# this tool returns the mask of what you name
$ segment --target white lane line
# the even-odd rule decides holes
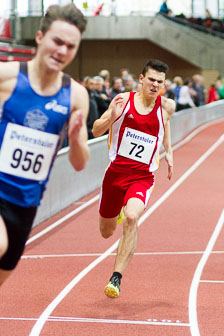
[[[164,319],[159,320],[154,318],[153,319],[143,320],[120,320],[106,319],[86,318],[64,317],[57,317],[51,316],[53,317],[49,317],[48,322],[63,322],[94,323],[102,323],[115,324],[144,325],[155,325],[166,326],[189,327],[189,323],[184,323],[178,320],[175,321],[171,320]],[[35,321],[38,319],[34,318],[19,318],[13,317],[15,318],[7,317],[0,317],[0,320],[4,320],[25,321]]]
[[[99,199],[99,194],[98,194],[87,202],[85,203],[81,206],[66,215],[39,233],[31,237],[26,243],[26,245],[27,245],[41,237],[70,218],[78,213],[87,207],[95,202]],[[220,123],[224,121],[224,118],[220,118],[222,119],[215,120],[207,123],[199,127],[191,133],[185,138],[172,147],[174,151],[184,145],[203,130],[213,125]],[[160,159],[162,159],[165,155],[165,153],[160,154]],[[74,202],[77,203],[79,202]]]
[[[109,249],[104,252],[104,254],[100,256],[91,263],[76,276],[58,295],[47,307],[40,316],[38,320],[33,327],[31,331],[30,336],[36,336],[40,335],[40,333],[46,321],[57,306],[74,287],[79,281],[93,269],[102,261],[107,257],[117,248],[119,240],[117,240]],[[222,135],[186,172],[165,192],[163,196],[158,199],[145,213],[140,219],[138,225],[139,226],[174,192],[194,170],[196,170],[215,150],[224,140],[224,135]]]
[[[93,257],[100,256],[104,253],[88,253],[84,254],[66,254],[46,255],[23,255],[21,259],[37,259],[54,258],[58,258],[77,257]],[[139,256],[162,255],[195,255],[202,254],[205,252],[203,251],[185,251],[181,252],[148,252],[134,253],[135,256]],[[211,254],[224,254],[224,251],[212,251]],[[116,255],[116,253],[112,253],[108,256],[112,256]]]
[[[220,284],[224,284],[224,281],[212,280],[200,280],[201,283],[212,283],[215,284],[213,283]]]
[[[203,271],[205,265],[219,235],[224,223],[224,209],[223,209],[220,217],[213,233],[203,254],[203,255],[198,264],[195,272],[193,278],[190,289],[189,298],[188,308],[189,314],[189,319],[191,335],[194,336],[200,336],[199,328],[198,324],[197,315],[197,294],[198,286],[200,282],[200,278]]]

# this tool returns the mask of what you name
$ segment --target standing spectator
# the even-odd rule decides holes
[[[106,94],[104,89],[103,88],[104,81],[102,77],[98,76],[96,76],[93,78],[95,82],[95,89],[94,93],[98,108],[99,117],[106,111],[110,103],[110,99]]]
[[[116,16],[117,5],[116,0],[111,0],[111,16]]]
[[[95,87],[95,83],[93,78],[88,76],[84,78],[84,84],[88,92],[89,96],[89,111],[87,121],[88,139],[92,139],[93,138],[92,129],[93,124],[95,120],[99,118],[98,108],[95,95],[94,93]]]
[[[164,0],[160,8],[159,13],[162,14],[168,15],[168,14],[170,10],[168,7],[167,2],[167,0]]]
[[[215,86],[217,90],[219,97],[219,99],[224,99],[224,89],[223,78],[222,78],[219,76],[216,81]]]
[[[179,97],[179,93],[181,88],[183,84],[183,80],[182,77],[178,76],[177,76],[175,77],[174,77],[172,86],[170,87],[172,87],[174,91],[176,104],[178,103]]]
[[[120,71],[120,76],[123,81],[123,78],[129,74],[129,69],[125,68],[121,68]]]
[[[103,9],[104,3],[103,3],[98,6],[96,8],[93,12],[93,16],[97,16],[100,15]]]
[[[168,79],[166,79],[165,82],[165,92],[163,94],[164,97],[169,98],[175,100],[175,96],[174,91],[172,88],[172,82]]]
[[[110,96],[111,100],[118,94],[122,92],[123,92],[122,89],[122,79],[119,77],[114,77],[112,80],[112,87],[110,92]]]
[[[123,80],[124,92],[127,92],[134,91],[136,86],[136,83],[132,74],[127,74],[127,75],[123,77]]]
[[[203,77],[201,75],[197,74],[196,74],[191,78],[193,79],[191,87],[196,93],[195,97],[194,98],[194,102],[196,106],[201,106],[205,104],[205,89],[203,83]]]
[[[207,102],[207,104],[218,100],[219,98],[218,92],[217,91],[215,87],[215,84],[211,84],[208,90],[208,94],[206,104]]]
[[[181,88],[179,92],[179,96],[177,104],[176,111],[178,111],[189,108],[194,107],[195,105],[191,97],[189,86],[192,84],[188,78],[187,80],[185,80],[184,84]]]
[[[104,81],[103,84],[102,90],[109,98],[110,94],[110,74],[109,70],[104,69],[99,72],[98,76],[102,77]]]

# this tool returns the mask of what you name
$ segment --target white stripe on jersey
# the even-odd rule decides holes
[[[157,117],[159,121],[159,126],[158,139],[157,148],[155,153],[153,156],[152,161],[150,165],[149,171],[152,172],[158,169],[159,163],[159,153],[161,145],[163,140],[164,134],[164,127],[162,119],[162,111],[160,106],[157,110]]]
[[[129,111],[130,107],[130,99],[127,104],[125,109],[119,119],[114,122],[110,130],[109,138],[108,138],[110,142],[109,147],[109,158],[112,163],[115,160],[117,153],[118,142],[119,138],[119,134],[121,126],[123,122],[125,116],[128,111]]]

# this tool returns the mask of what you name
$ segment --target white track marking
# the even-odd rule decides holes
[[[224,284],[224,281],[212,280],[200,280],[201,283],[211,283],[220,284]]]
[[[197,294],[198,286],[200,282],[200,278],[203,271],[205,265],[218,237],[220,232],[222,229],[224,222],[224,210],[223,208],[221,215],[213,233],[210,239],[201,259],[197,266],[196,270],[194,274],[190,289],[189,298],[188,311],[189,309],[189,318],[191,335],[194,336],[200,336],[197,317]]]
[[[46,321],[57,306],[74,287],[81,279],[93,269],[102,261],[107,257],[117,248],[119,240],[117,240],[109,249],[104,252],[104,254],[97,258],[78,274],[58,295],[47,307],[40,316],[31,331],[30,336],[36,336],[40,335],[40,333]],[[139,226],[174,192],[185,180],[188,177],[207,159],[224,140],[224,135],[223,135],[193,164],[165,193],[164,192],[163,196],[158,199],[143,215],[140,219],[138,225]]]
[[[85,203],[81,206],[74,210],[57,221],[39,233],[31,237],[26,243],[26,245],[27,245],[36,240],[50,231],[64,222],[84,209],[95,202],[99,199],[99,194],[98,194],[87,202]],[[207,123],[199,127],[192,132],[185,138],[172,147],[174,151],[182,146],[188,142],[203,130],[211,126],[219,123],[224,121],[224,118],[220,118],[222,119],[215,120]],[[160,158],[161,160],[164,156],[165,158],[165,153],[160,154]]]
[[[20,259],[38,259],[53,258],[57,258],[76,257],[91,257],[100,256],[104,253],[89,253],[84,254],[66,254],[46,255],[25,255]],[[168,251],[170,252],[146,252],[134,253],[135,256],[139,256],[160,255],[195,255],[202,254],[205,252],[203,251],[190,251],[174,252]],[[224,251],[212,251],[211,254],[224,254]],[[110,256],[112,256],[116,255],[116,253],[111,253]]]
[[[181,321],[177,320],[176,321],[164,319],[159,320],[154,318],[153,319],[149,319],[145,321],[143,320],[122,320],[106,319],[86,318],[64,317],[57,317],[51,316],[53,317],[49,317],[48,322],[63,322],[94,323],[102,323],[115,324],[144,325],[155,325],[166,326],[185,327],[189,327],[189,323],[182,323]],[[26,321],[35,321],[38,319],[34,318],[20,318],[0,317],[0,320],[5,320]]]

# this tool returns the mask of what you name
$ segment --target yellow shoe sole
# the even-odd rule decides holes
[[[105,287],[104,292],[107,296],[111,298],[115,298],[119,296],[119,291],[116,290],[113,285],[109,284]]]

